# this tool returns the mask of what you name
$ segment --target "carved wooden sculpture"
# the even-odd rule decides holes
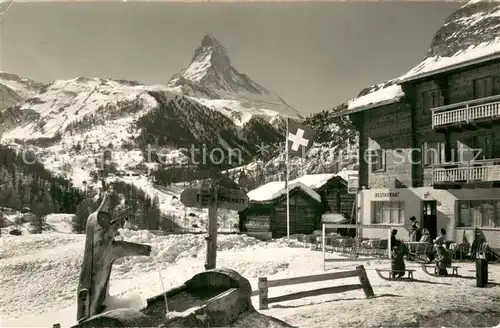
[[[149,256],[151,251],[151,246],[121,241],[115,241],[114,237],[118,235],[119,221],[111,218],[110,213],[111,206],[109,194],[106,193],[101,204],[97,210],[89,215],[86,226],[86,239],[83,263],[79,282],[77,300],[78,305],[77,314],[77,319],[79,322],[95,315],[102,313],[104,309],[104,303],[108,293],[108,286],[112,265],[116,259],[127,256]]]

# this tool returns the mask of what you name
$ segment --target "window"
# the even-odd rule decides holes
[[[433,108],[441,106],[444,103],[442,95],[440,90],[436,90],[424,91],[422,94],[422,109],[423,111],[427,111]]]
[[[482,78],[474,80],[473,90],[474,94],[474,99],[477,99],[487,97],[494,95],[493,77],[485,77],[487,78]]]
[[[386,164],[386,155],[384,150],[382,149],[377,149],[375,150],[371,150],[370,163],[372,168],[372,172],[380,172],[385,170]]]
[[[270,218],[267,216],[255,216],[253,217],[249,217],[245,225],[246,229],[257,230],[268,231],[270,228]]]
[[[424,166],[429,166],[439,164],[445,162],[445,144],[440,142],[434,142],[428,143],[424,143],[422,152],[423,156],[423,162]]]
[[[500,227],[500,200],[458,200],[457,210],[457,227]]]
[[[372,219],[372,223],[377,224],[403,224],[404,220],[404,201],[373,201],[372,204],[373,212]]]

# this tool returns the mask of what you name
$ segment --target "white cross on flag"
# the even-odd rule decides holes
[[[306,126],[296,122],[288,118],[288,132],[287,141],[288,153],[289,157],[305,157],[308,150],[312,147],[315,134],[313,130]]]

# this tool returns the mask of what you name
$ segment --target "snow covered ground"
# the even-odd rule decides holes
[[[207,231],[208,217],[208,209],[204,208],[188,207],[184,206],[180,201],[180,195],[186,187],[182,184],[174,184],[168,187],[156,187],[149,178],[144,176],[136,176],[134,177],[125,177],[109,178],[107,182],[115,180],[120,180],[143,190],[149,197],[153,198],[157,196],[159,200],[159,207],[161,211],[181,227],[195,231]],[[225,231],[229,232],[234,231],[238,227],[239,217],[237,211],[222,209],[218,209],[218,221],[221,225],[218,231]]]
[[[151,198],[158,196],[160,211],[181,228],[184,228],[191,232],[203,232],[207,231],[208,217],[208,209],[187,207],[180,202],[180,195],[185,188],[182,184],[174,184],[168,187],[156,187],[148,177],[142,176],[133,176],[129,177],[115,177],[106,179],[108,184],[114,181],[122,181],[135,186],[142,190]],[[51,214],[45,218],[46,225],[43,230],[65,233],[71,233],[70,221],[74,214]],[[222,209],[218,210],[219,231],[224,232],[231,232],[238,231],[239,216],[237,211]],[[7,226],[1,229],[2,235],[7,234],[11,229],[16,228],[20,230],[25,234],[29,233],[30,229],[30,223],[15,224],[17,218],[21,217],[22,214],[13,210],[4,211],[4,216],[7,221]]]
[[[341,294],[319,296],[269,305],[270,309],[261,312],[280,318],[293,325],[303,327],[375,327],[415,322],[419,315],[435,315],[448,310],[471,310],[483,312],[498,310],[500,303],[500,287],[475,288],[475,280],[455,278],[440,279],[428,276],[418,268],[414,276],[422,282],[392,282],[380,279],[372,269],[379,267],[389,267],[389,262],[364,263],[377,298],[366,300],[362,291],[353,291]],[[66,328],[76,322],[76,292],[84,244],[84,235],[49,233],[40,235],[6,236],[0,238],[0,307],[1,327],[49,327],[56,322]],[[125,240],[153,245],[152,257],[131,257],[117,260],[111,275],[110,291],[115,304],[134,301],[136,307],[140,307],[147,298],[161,293],[162,288],[157,269],[158,264],[167,289],[184,282],[203,269],[205,257],[205,242],[202,235],[181,235],[157,236],[145,231],[136,232],[121,230],[121,235]],[[242,235],[220,235],[217,266],[232,268],[248,279],[256,291],[258,277],[265,276],[270,279],[323,273],[322,254],[305,248],[289,248],[284,240],[264,242]],[[271,288],[270,296],[342,284],[356,283],[357,277],[348,279]],[[359,264],[355,262],[342,262],[329,265],[327,269],[331,272],[349,270]],[[490,279],[500,282],[500,266],[490,265]],[[474,277],[474,264],[462,264],[461,274]],[[254,306],[258,309],[258,298],[253,297]]]
[[[42,233],[56,233],[69,234],[73,233],[72,228],[71,221],[75,215],[73,214],[67,214],[50,214],[45,217],[44,220],[43,230]],[[20,212],[5,208],[1,211],[4,213],[4,227],[0,229],[2,235],[8,235],[10,230],[15,229],[20,230],[24,234],[29,234],[32,230],[32,226],[31,222],[26,222],[22,219],[24,215]]]

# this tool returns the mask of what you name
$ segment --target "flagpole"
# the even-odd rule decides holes
[[[289,123],[289,119],[287,116],[286,121],[286,128],[285,149],[285,166],[286,174],[285,179],[286,201],[287,224],[287,240],[289,243],[290,237],[290,221],[289,200],[289,192],[288,188],[289,172],[289,160],[288,145]]]

